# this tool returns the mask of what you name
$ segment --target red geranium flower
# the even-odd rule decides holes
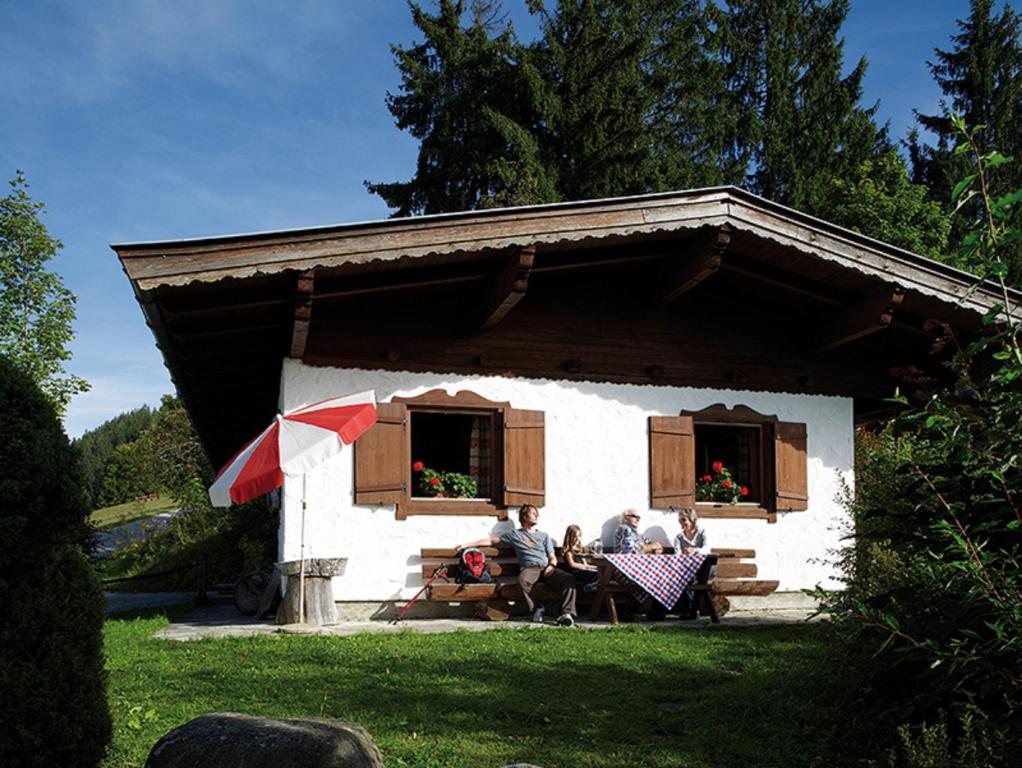
[[[720,461],[714,461],[711,466],[713,471],[719,474],[723,469],[724,464]]]
[[[418,472],[424,470],[424,463],[420,461],[416,461],[412,466],[413,471]]]
[[[433,487],[440,485],[440,479],[435,477],[430,480],[430,485],[435,486]]]
[[[708,474],[707,474],[702,477],[702,481],[705,482],[711,482],[712,480],[712,476]]]
[[[732,486],[732,482],[729,480],[725,480],[720,484],[725,488],[729,488]]]
[[[741,496],[747,496],[749,493],[749,488],[745,486],[741,486],[740,491]]]

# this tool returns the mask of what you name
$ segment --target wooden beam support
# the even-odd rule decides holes
[[[231,317],[248,312],[259,312],[267,309],[282,308],[290,301],[285,298],[272,298],[246,302],[223,304],[215,306],[206,306],[169,310],[161,308],[161,312],[167,319],[172,321],[181,318],[201,317],[210,315]]]
[[[304,355],[310,326],[315,277],[315,269],[300,273],[297,278],[296,287],[295,304],[290,353],[290,358],[301,360]]]
[[[900,306],[904,298],[904,291],[896,286],[885,284],[870,291],[857,304],[850,306],[820,333],[816,351],[828,351],[891,326],[895,310]]]
[[[664,277],[664,285],[670,286],[661,299],[661,304],[666,305],[681,295],[691,290],[704,280],[717,272],[721,265],[721,258],[731,241],[731,227],[726,223],[719,227],[701,231],[692,238],[690,247],[685,248],[685,253],[679,254],[670,260],[668,270]]]
[[[535,246],[528,246],[518,249],[512,254],[496,277],[480,330],[489,330],[498,324],[522,298],[527,290],[529,277],[535,260]]]

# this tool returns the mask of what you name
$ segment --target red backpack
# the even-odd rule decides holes
[[[459,567],[456,581],[463,584],[480,583],[493,583],[493,578],[483,552],[476,548],[466,548],[458,553],[458,561]]]

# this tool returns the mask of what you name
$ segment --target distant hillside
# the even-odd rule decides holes
[[[152,422],[155,412],[146,405],[137,409],[123,413],[107,421],[95,429],[84,433],[81,437],[74,440],[73,444],[79,451],[82,457],[83,475],[92,509],[98,507],[106,466],[118,446],[135,441],[139,436]]]

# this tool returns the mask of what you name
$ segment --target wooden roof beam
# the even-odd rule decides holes
[[[895,311],[901,304],[904,298],[904,291],[897,286],[884,284],[868,292],[857,304],[850,306],[820,333],[816,348],[819,352],[831,350],[891,326]]]
[[[670,286],[666,293],[660,298],[661,304],[668,304],[681,295],[693,289],[704,280],[717,272],[721,265],[721,259],[731,240],[731,227],[726,223],[719,227],[703,230],[692,239],[690,248],[686,253],[675,256],[669,263],[668,271],[664,277],[664,284]]]
[[[524,296],[528,286],[529,277],[535,260],[535,246],[525,246],[514,251],[496,277],[481,326],[481,330],[489,330],[498,324]]]
[[[311,318],[312,304],[315,280],[315,269],[302,272],[297,276],[296,285],[295,305],[291,339],[290,358],[301,360],[305,352]]]

